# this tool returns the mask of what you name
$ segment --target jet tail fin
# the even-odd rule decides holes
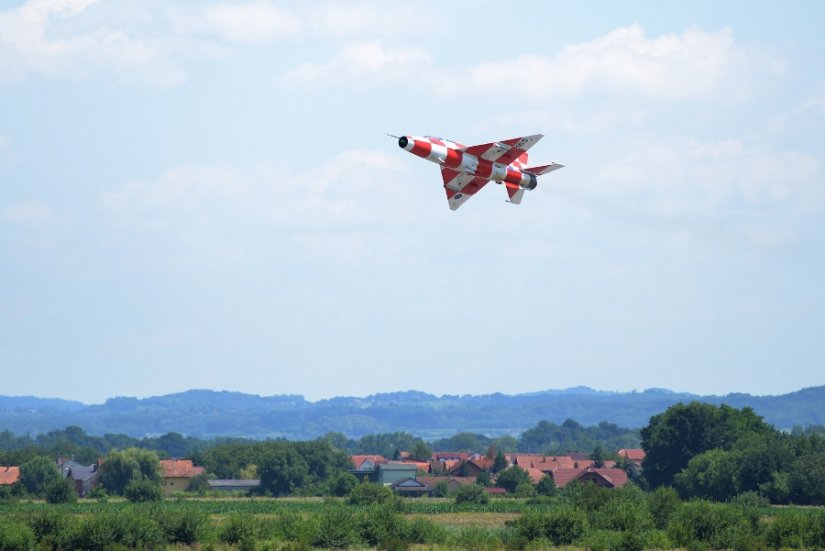
[[[527,172],[537,176],[545,174],[561,168],[565,166],[557,163],[552,163],[547,165],[525,168],[524,167],[523,172]]]

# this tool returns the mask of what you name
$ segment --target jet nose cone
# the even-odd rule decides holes
[[[398,141],[399,147],[406,150],[410,142],[408,138],[405,136],[401,136]]]

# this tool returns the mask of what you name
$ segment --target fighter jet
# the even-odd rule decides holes
[[[400,147],[418,156],[441,165],[441,172],[450,209],[454,211],[470,198],[490,181],[504,185],[507,191],[510,203],[520,204],[525,190],[534,190],[537,185],[537,176],[545,174],[563,167],[559,163],[525,168],[528,162],[528,150],[544,136],[540,134],[478,145],[467,146],[448,140],[431,136],[390,136],[397,139]]]

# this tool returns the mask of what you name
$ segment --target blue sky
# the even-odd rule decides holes
[[[415,388],[439,394],[533,391],[581,385],[612,391],[664,387],[693,392],[775,394],[824,383],[825,290],[825,41],[822,3],[729,2],[527,3],[504,7],[500,2],[221,2],[44,0],[0,3],[0,394],[56,396],[96,403],[115,395],[149,396],[192,388],[228,389],[261,394],[300,393],[311,399]],[[402,151],[382,133],[439,135],[470,145],[541,132],[547,137],[530,151],[533,163],[560,162],[567,167],[544,177],[516,208],[497,185],[485,189],[455,213],[448,209],[437,168]]]

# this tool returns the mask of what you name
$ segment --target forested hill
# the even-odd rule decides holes
[[[519,432],[543,420],[559,423],[571,418],[584,425],[594,425],[604,420],[625,427],[636,428],[646,425],[651,416],[678,402],[700,401],[715,404],[725,403],[738,408],[749,406],[777,428],[825,424],[825,385],[778,396],[753,396],[746,394],[731,394],[724,396],[702,396],[659,389],[625,393],[598,391],[585,387],[512,395],[445,395],[440,397],[417,391],[378,394],[365,397],[339,397],[310,403],[299,395],[280,395],[267,397],[224,391],[197,390],[143,399],[119,397],[98,405],[87,405],[66,400],[0,396],[0,431],[8,430],[16,434],[38,434],[72,425],[79,426],[91,434],[121,433],[137,437],[175,432],[203,438],[222,436],[262,438],[282,436],[291,439],[309,439],[333,431],[357,438],[366,434],[406,431],[430,439],[448,436],[457,432],[474,432],[493,435]]]

